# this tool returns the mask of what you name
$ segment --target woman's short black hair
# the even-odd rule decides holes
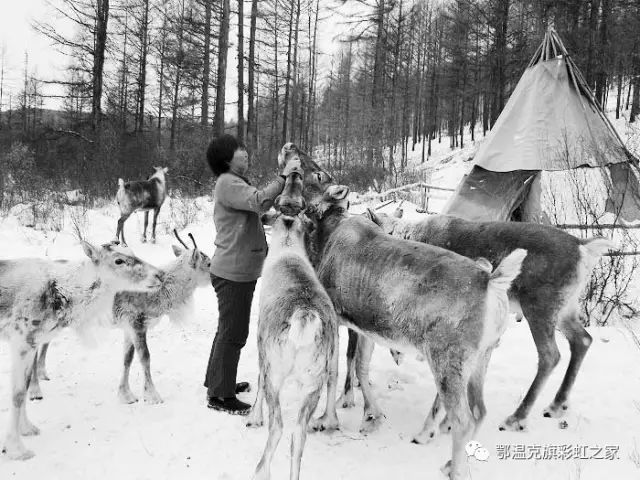
[[[245,145],[234,136],[229,134],[225,134],[213,139],[209,144],[206,155],[208,164],[216,177],[229,170],[229,165],[235,153],[238,149],[246,149]]]

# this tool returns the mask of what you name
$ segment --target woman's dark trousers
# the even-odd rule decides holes
[[[211,281],[217,296],[219,316],[217,331],[211,350],[204,384],[208,391],[208,395],[217,397],[226,398],[235,396],[237,370],[241,350],[245,345],[248,336],[251,304],[256,284],[256,281],[246,282],[236,282],[211,275]]]

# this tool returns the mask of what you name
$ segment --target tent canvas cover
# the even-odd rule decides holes
[[[549,28],[543,41],[520,80],[492,129],[476,153],[472,170],[461,182],[444,209],[445,213],[476,221],[506,220],[513,219],[542,222],[550,222],[544,197],[552,178],[563,178],[574,186],[573,195],[581,195],[581,190],[594,187],[594,172],[599,179],[602,210],[615,214],[615,218],[630,221],[640,220],[640,192],[637,175],[637,161],[627,150],[615,129],[602,110],[554,30]],[[570,189],[557,182],[564,193]],[[566,210],[567,205],[562,205],[559,209]]]

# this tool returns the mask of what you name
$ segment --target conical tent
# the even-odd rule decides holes
[[[632,167],[638,162],[627,150],[615,129],[598,104],[581,74],[553,29],[549,30],[489,134],[476,153],[474,166],[458,187],[443,212],[472,220],[509,220],[517,209],[521,220],[542,221],[544,208],[540,204],[540,172],[566,171],[584,167],[597,167],[601,169],[608,197],[606,204],[607,210],[628,221],[640,220],[640,198],[637,178]]]

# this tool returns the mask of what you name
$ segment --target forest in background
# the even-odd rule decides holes
[[[292,141],[313,154],[341,181],[357,188],[394,183],[412,174],[406,171],[408,152],[419,149],[420,160],[428,163],[433,142],[448,141],[451,148],[460,147],[489,131],[550,25],[555,28],[601,104],[615,96],[616,116],[624,115],[633,123],[640,112],[640,0],[465,0],[440,2],[425,0],[361,0],[343,1],[295,0],[49,0],[49,7],[56,14],[33,20],[33,28],[51,40],[53,48],[64,52],[69,62],[62,78],[39,78],[25,55],[19,90],[5,86],[5,63],[0,50],[0,174],[4,190],[12,182],[25,191],[83,189],[95,196],[112,196],[119,178],[134,179],[146,177],[154,164],[170,167],[169,185],[185,194],[209,193],[213,182],[203,157],[210,138],[224,131],[238,135],[251,151],[253,181],[259,182],[276,170],[276,153],[284,142]],[[341,49],[321,63],[317,23],[326,19],[341,26]],[[62,90],[60,110],[45,109],[52,83]],[[57,26],[60,21],[73,23],[73,34],[65,35]],[[236,92],[225,91],[232,83]]]

